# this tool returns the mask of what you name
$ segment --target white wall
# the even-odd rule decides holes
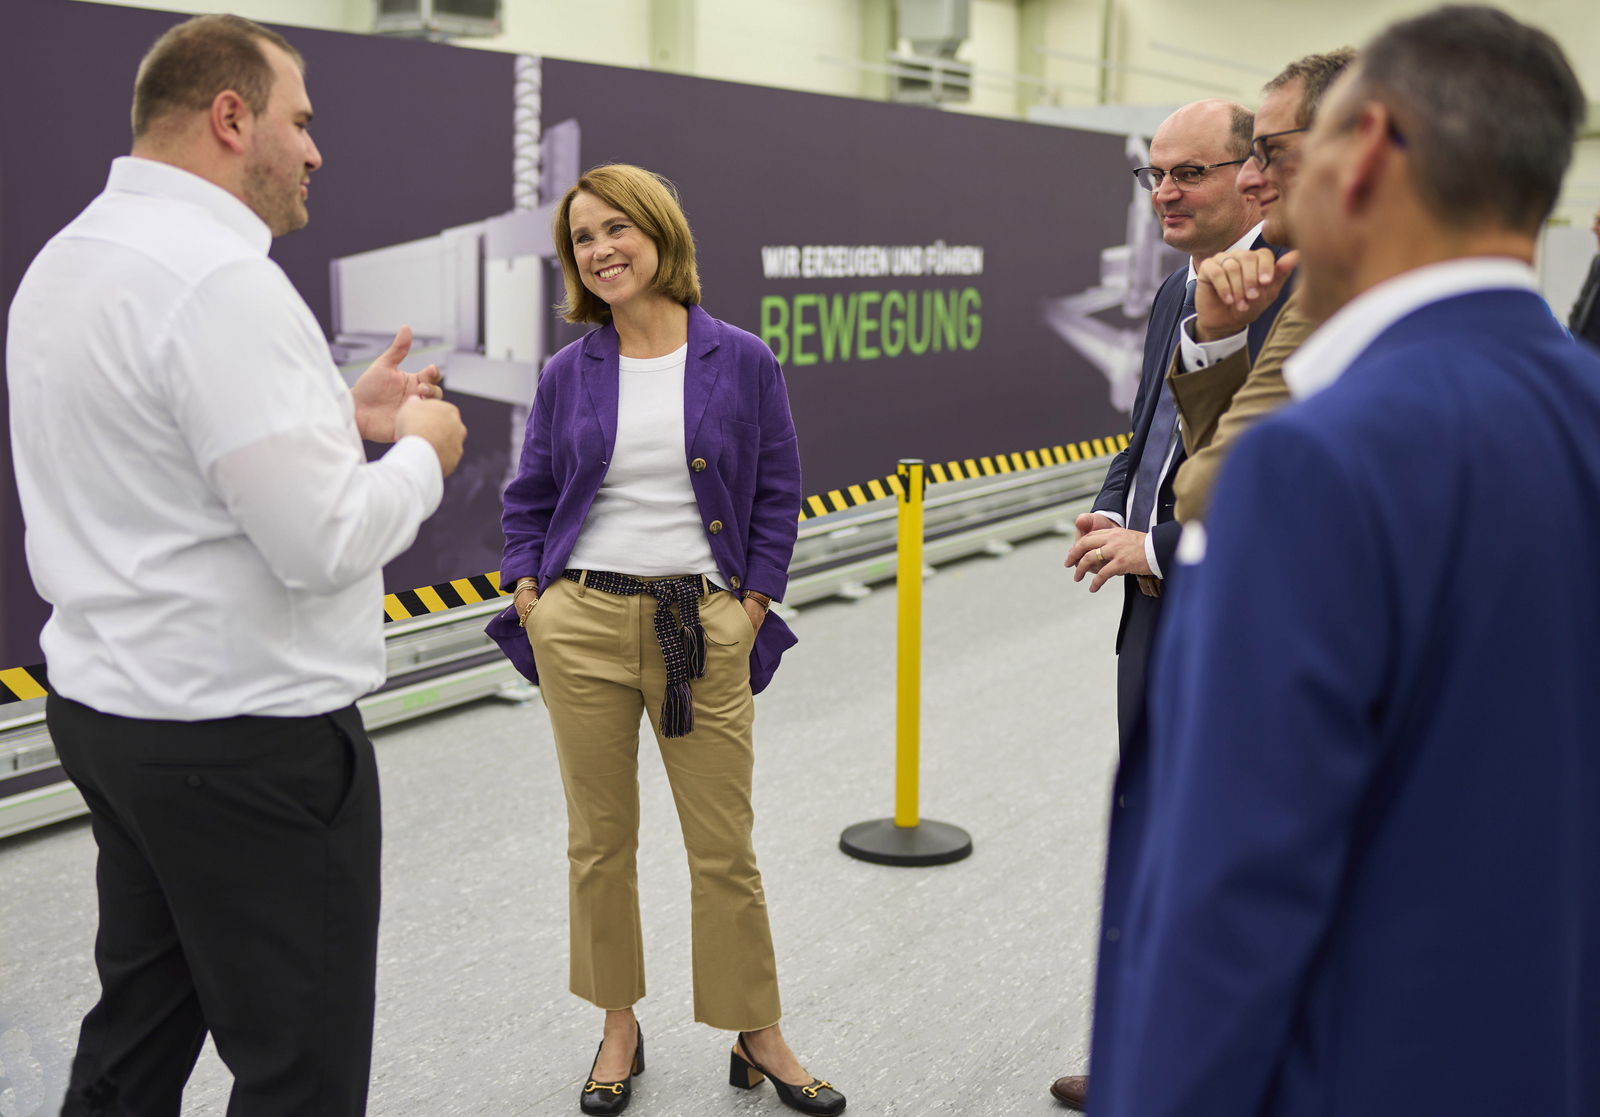
[[[1137,104],[1168,103],[1206,96],[1233,96],[1249,105],[1257,104],[1260,84],[1291,59],[1349,44],[1358,46],[1390,22],[1438,6],[1433,0],[1264,0],[1115,0],[1110,57],[1126,66],[1163,72],[1165,79],[1127,71],[1112,75],[1112,101]],[[1590,0],[1519,0],[1498,5],[1549,32],[1564,48],[1593,105],[1600,106],[1600,4]],[[1098,54],[1101,5],[1093,0],[1050,0],[1045,45],[1052,49],[1090,56]],[[1587,226],[1600,199],[1600,139],[1581,140],[1554,219]],[[1079,91],[1061,90],[1055,103],[1088,105],[1095,97],[1081,88],[1095,85],[1098,71],[1090,64],[1049,58],[1044,73],[1046,81],[1081,87]],[[1215,57],[1223,61],[1208,61],[1163,50],[1162,45]],[[1591,109],[1590,131],[1600,130],[1600,109]]]
[[[228,12],[259,21],[305,27],[341,30],[366,30],[370,25],[370,5],[363,0],[148,0],[94,0],[100,2],[127,6],[194,14]]]
[[[643,67],[650,65],[650,0],[507,0],[503,4],[503,34],[491,40],[464,40],[462,45],[520,53],[543,55],[622,66]],[[370,25],[370,15],[363,24],[357,29],[366,30]]]
[[[861,89],[860,70],[830,59],[854,60],[860,55],[861,25],[859,0],[699,0],[696,27],[696,72],[701,76],[856,97]]]
[[[1015,0],[970,0],[970,37],[957,52],[957,59],[973,64],[975,71],[972,96],[970,104],[951,106],[952,110],[997,116],[1015,116],[1017,111],[1017,84],[1011,79],[993,75],[1011,75],[1017,71],[1018,6]]]

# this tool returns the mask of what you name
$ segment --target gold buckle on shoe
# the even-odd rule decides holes
[[[807,1098],[814,1099],[818,1096],[818,1092],[824,1088],[832,1088],[830,1083],[824,1080],[817,1080],[813,1085],[802,1087],[801,1091]]]
[[[608,1084],[602,1084],[590,1079],[585,1087],[584,1093],[591,1093],[597,1091],[604,1091],[608,1090],[619,1097],[624,1091],[624,1083],[620,1082]]]

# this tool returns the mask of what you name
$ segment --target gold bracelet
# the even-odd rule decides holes
[[[526,608],[520,611],[519,618],[519,627],[525,628],[527,620],[533,609],[538,603],[537,595],[532,602],[530,602]]]

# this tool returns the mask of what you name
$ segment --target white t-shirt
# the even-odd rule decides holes
[[[421,437],[405,437],[375,463],[365,459],[351,401],[314,316],[269,255],[271,231],[241,200],[205,179],[164,163],[124,156],[114,161],[105,192],[48,243],[28,269],[10,309],[7,353],[12,447],[33,584],[54,610],[40,637],[55,690],[100,711],[126,717],[189,721],[245,715],[310,716],[343,707],[383,683],[382,565],[407,547],[442,497],[438,456]]]
[[[601,570],[646,577],[688,574],[718,574],[690,479],[684,424],[684,379],[688,344],[671,353],[654,359],[619,357],[618,421],[615,447],[606,474],[568,560],[568,568]]]

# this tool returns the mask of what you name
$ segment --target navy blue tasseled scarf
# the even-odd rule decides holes
[[[666,738],[683,737],[694,730],[694,714],[691,678],[703,678],[706,664],[706,641],[698,604],[703,588],[708,592],[719,592],[722,587],[696,576],[646,581],[619,573],[589,570],[586,578],[581,571],[566,570],[562,577],[587,587],[620,596],[651,595],[658,603],[654,625],[666,667],[666,689],[660,720],[662,736]],[[678,611],[676,619],[671,608],[675,603]]]

